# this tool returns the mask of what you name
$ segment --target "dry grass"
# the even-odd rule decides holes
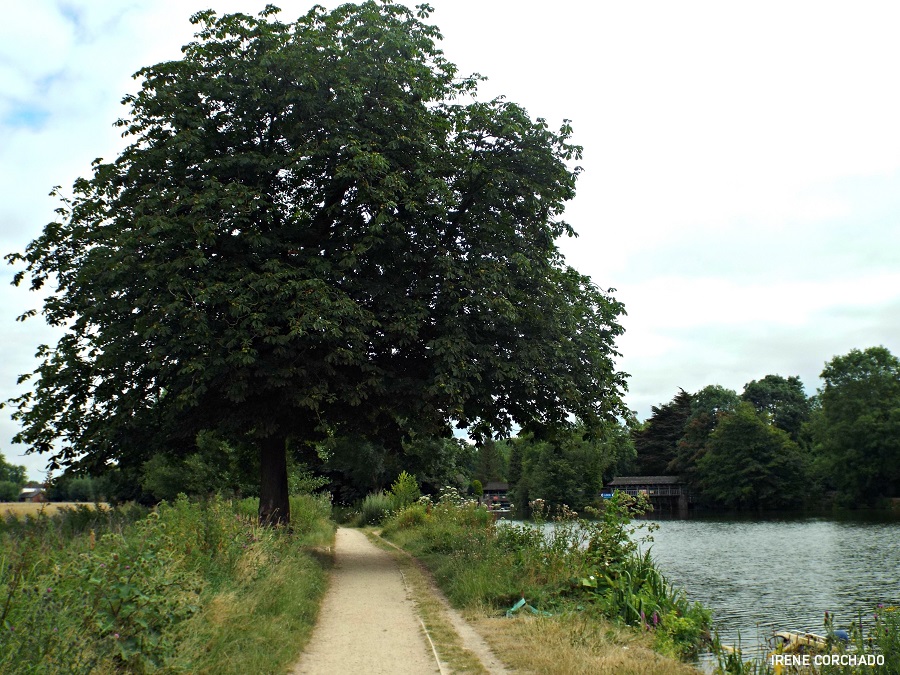
[[[244,611],[237,597],[237,592],[224,592],[214,596],[203,610],[210,624],[217,626],[223,626],[228,624],[234,620],[235,615],[240,614]]]
[[[500,658],[516,672],[549,675],[698,675],[699,671],[691,666],[661,655],[652,650],[647,639],[631,630],[620,628],[598,617],[587,617],[580,613],[543,618],[524,616],[513,618],[482,618],[476,621],[476,627]]]
[[[51,516],[61,510],[81,506],[93,507],[96,505],[92,502],[46,502],[42,503],[24,502],[9,502],[7,503],[0,503],[0,517],[4,517],[10,515],[17,517],[28,516],[34,516],[42,512],[48,516]],[[108,508],[107,504],[101,502],[100,507]]]

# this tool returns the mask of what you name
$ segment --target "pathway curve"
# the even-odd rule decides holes
[[[307,648],[293,671],[295,675],[321,675],[335,673],[355,673],[405,675],[424,675],[440,672],[436,658],[423,631],[416,609],[395,562],[390,555],[370,542],[362,531],[338,527],[335,543],[335,563],[329,587],[320,610],[319,619]]]

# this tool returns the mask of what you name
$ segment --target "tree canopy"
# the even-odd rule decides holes
[[[786,432],[767,423],[748,402],[741,402],[734,410],[723,412],[719,422],[709,437],[706,453],[697,461],[697,468],[704,497],[721,506],[728,508],[748,508],[759,509],[792,506],[802,502],[805,471],[803,454]]]
[[[851,504],[874,504],[882,498],[900,496],[900,360],[884,347],[873,347],[863,350],[854,349],[845,355],[835,357],[827,363],[821,375],[825,385],[821,391],[821,418],[814,431],[817,450],[824,455],[831,476],[843,499]]]
[[[27,478],[27,471],[25,466],[19,465],[14,465],[8,462],[4,456],[0,453],[0,481],[5,481],[13,483],[17,485],[24,485]]]
[[[668,403],[652,407],[652,413],[644,428],[635,433],[634,445],[637,454],[636,469],[638,473],[646,475],[661,475],[666,473],[668,466],[676,457],[678,441],[684,436],[685,426],[691,416],[693,396],[681,389],[675,397]]]
[[[14,501],[18,499],[21,487],[26,483],[26,467],[18,465],[13,465],[7,462],[4,456],[0,453],[0,501]]]
[[[618,468],[634,458],[634,449],[630,428],[622,423],[611,422],[598,434],[589,435],[577,427],[552,439],[538,439],[529,434],[519,436],[507,442],[510,447],[509,477],[510,493],[517,515],[527,517],[531,515],[531,501],[541,498],[551,510],[565,505],[578,511],[597,502],[604,480],[612,477]]]
[[[398,449],[408,433],[447,435],[453,423],[478,437],[507,434],[516,423],[525,429],[601,426],[623,412],[624,376],[613,368],[622,304],[565,263],[555,241],[574,232],[561,218],[565,202],[573,197],[580,153],[567,120],[557,132],[510,101],[476,99],[477,77],[462,77],[437,47],[438,28],[423,23],[431,10],[372,1],[327,11],[319,5],[293,23],[283,23],[271,5],[261,15],[197,13],[197,39],[183,48],[183,58],[142,69],[140,91],[124,98],[130,114],[117,123],[131,143],[114,161],[95,160],[92,176],[75,181],[71,196],[60,193],[59,218],[22,252],[8,257],[33,289],[52,287],[42,309],[48,323],[66,329],[56,346],[41,346],[31,391],[11,400],[22,429],[15,439],[51,456],[51,463],[95,470],[120,462],[144,462],[159,451],[191,453],[198,433],[208,430],[260,448],[260,517],[267,522],[288,521],[285,445],[306,446],[337,434],[359,434]]]
[[[706,386],[690,397],[690,414],[683,427],[683,434],[676,443],[675,454],[666,467],[665,474],[684,476],[689,482],[696,483],[697,478],[696,471],[699,460],[705,454],[709,436],[716,427],[722,415],[732,411],[736,408],[740,400],[735,391],[717,384]]]
[[[810,417],[811,405],[798,375],[785,378],[779,375],[768,375],[760,380],[754,380],[746,384],[741,398],[753,404],[759,412],[768,414],[775,426],[787,432],[795,442],[798,440],[801,428]]]

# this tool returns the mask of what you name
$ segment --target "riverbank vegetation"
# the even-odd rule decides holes
[[[817,675],[856,675],[861,673],[873,675],[897,675],[900,671],[900,608],[879,603],[873,610],[872,620],[863,621],[862,615],[851,623],[848,631],[840,636],[834,629],[834,616],[825,613],[823,644],[805,649],[778,649],[768,654],[765,660],[745,659],[739,650],[726,652],[719,647],[716,652],[718,673],[725,675],[789,675],[793,673],[813,673]],[[802,668],[791,664],[793,658],[799,663],[806,659],[809,663]]]
[[[333,533],[328,500],[307,495],[292,497],[294,532],[257,525],[255,500],[226,501],[220,498],[192,502],[183,496],[150,510],[133,504],[115,509],[81,507],[25,518],[5,517],[0,525],[0,673],[212,673],[278,672],[294,661],[309,636],[325,584],[325,557],[315,552],[331,545]]]
[[[687,601],[685,594],[671,586],[649,556],[638,552],[630,517],[643,511],[640,505],[618,493],[593,520],[583,519],[567,508],[551,509],[539,500],[532,504],[536,524],[496,523],[490,511],[462,498],[453,490],[446,490],[435,504],[426,499],[401,509],[384,522],[383,534],[429,565],[437,581],[456,606],[498,615],[525,600],[527,604],[516,611],[558,621],[582,622],[590,618],[632,628],[662,653],[680,659],[697,653],[708,637],[710,617],[708,610]],[[545,530],[540,525],[550,516],[554,526]]]

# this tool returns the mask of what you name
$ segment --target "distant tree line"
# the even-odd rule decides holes
[[[670,402],[652,408],[652,415],[634,431],[636,458],[631,472],[642,475],[678,475],[684,477],[701,502],[713,507],[741,509],[777,509],[816,505],[829,500],[843,506],[874,506],[900,494],[900,360],[883,346],[861,350],[855,349],[828,362],[821,375],[824,384],[814,396],[807,396],[799,376],[769,375],[746,384],[741,394],[714,384],[692,394],[681,389]]]
[[[538,436],[533,433],[524,433],[504,441],[488,441],[473,449],[473,462],[470,475],[480,486],[495,481],[508,482],[509,496],[518,515],[527,517],[530,513],[530,503],[539,498],[552,508],[564,504],[577,511],[597,502],[604,482],[619,473],[634,460],[634,450],[630,422],[608,422],[600,434],[591,434],[579,427],[560,433]]]
[[[99,476],[80,475],[72,473],[58,475],[45,483],[28,480],[26,466],[10,464],[0,453],[0,502],[17,502],[24,487],[45,488],[44,496],[51,501],[67,501],[82,502],[105,501],[111,489],[112,472]]]
[[[26,484],[26,468],[23,466],[9,464],[1,453],[0,455],[0,502],[16,501],[20,495],[22,487]]]
[[[475,497],[479,491],[476,486],[498,481],[510,483],[510,495],[520,515],[529,515],[529,503],[539,498],[552,506],[565,504],[578,511],[597,501],[603,482],[622,472],[635,458],[631,423],[609,422],[598,435],[581,426],[540,437],[528,432],[506,440],[487,440],[479,444],[456,437],[428,437],[409,440],[399,452],[366,437],[336,437],[316,446],[312,463],[309,451],[290,448],[288,465],[290,493],[329,491],[337,504],[349,505],[361,502],[367,495],[388,489],[405,470],[425,494],[437,495],[445,485]],[[188,454],[160,453],[139,464],[121,462],[94,476],[67,471],[50,480],[47,496],[54,501],[108,500],[114,503],[134,501],[150,504],[163,500],[173,500],[179,493],[199,497],[217,494],[240,497],[258,496],[257,456],[252,447],[237,445],[210,431],[197,436],[195,446]]]
[[[539,498],[552,506],[565,504],[579,511],[597,500],[602,484],[620,474],[683,476],[702,505],[730,509],[785,509],[815,506],[831,502],[845,506],[876,506],[900,494],[900,360],[882,346],[834,357],[822,371],[823,386],[810,397],[798,376],[769,375],[746,384],[741,393],[713,384],[691,394],[681,389],[670,402],[653,407],[651,416],[643,423],[627,420],[607,423],[599,433],[580,426],[546,433],[524,432],[507,440],[485,440],[477,444],[455,437],[417,437],[397,449],[362,436],[334,437],[309,448],[288,447],[289,488],[292,493],[329,490],[338,504],[358,503],[368,494],[386,489],[406,470],[426,494],[436,494],[445,485],[476,495],[489,481],[509,482],[511,499],[520,515],[528,515],[529,503]],[[64,472],[49,484],[48,495],[53,500],[80,501],[107,499],[116,502],[134,500],[148,503],[175,498],[176,494],[258,496],[258,455],[252,446],[237,444],[213,432],[203,432],[188,453],[159,453],[142,462],[121,461],[97,476]],[[24,481],[24,468],[4,464],[0,468],[0,487],[14,500]]]

